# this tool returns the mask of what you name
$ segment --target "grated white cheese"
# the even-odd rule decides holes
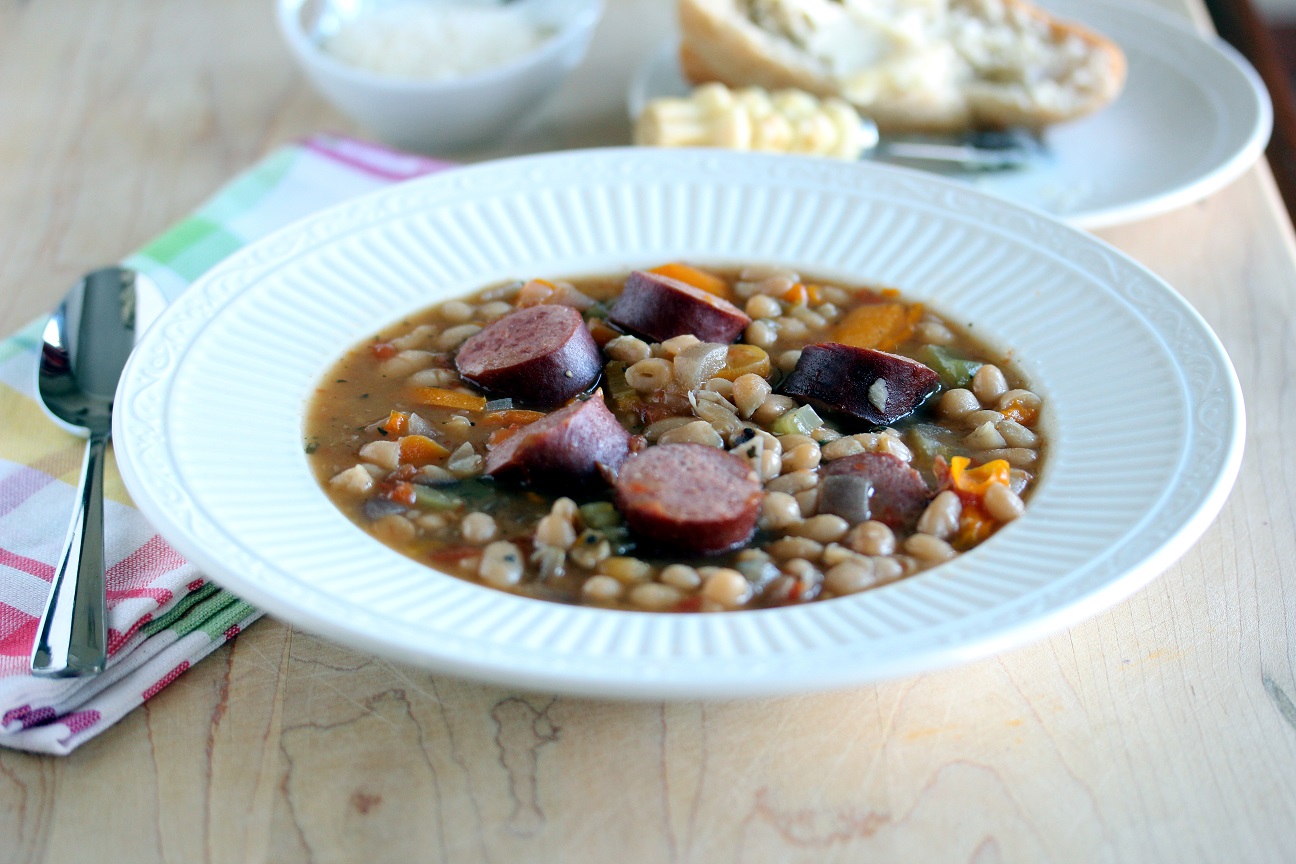
[[[342,63],[380,74],[429,80],[444,80],[467,76],[501,65],[538,48],[553,32],[539,25],[517,10],[504,6],[409,2],[382,6],[351,19],[321,43],[323,48]]]

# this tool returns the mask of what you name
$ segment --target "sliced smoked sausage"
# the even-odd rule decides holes
[[[558,488],[569,486],[585,486],[598,482],[604,474],[614,475],[628,456],[631,438],[605,404],[600,389],[587,400],[575,402],[525,426],[488,451],[485,462],[485,473],[503,479],[511,479],[525,484]]]
[[[940,378],[935,371],[915,360],[895,354],[831,342],[806,345],[796,366],[781,388],[782,393],[811,400],[832,409],[880,426],[889,425],[909,414],[938,389]]]
[[[931,499],[932,494],[920,474],[899,458],[887,453],[863,453],[832,461],[820,469],[818,512],[836,515],[853,524],[871,520],[882,522],[896,530],[910,531]]]
[[[715,447],[690,443],[651,446],[623,463],[615,488],[615,502],[635,535],[671,553],[705,555],[722,553],[743,545],[753,536],[763,499],[762,485],[747,461]]]
[[[733,343],[751,321],[744,312],[724,299],[680,281],[657,274],[635,271],[628,276],[621,293],[609,313],[608,321],[657,342],[685,334],[692,334],[704,342]]]
[[[500,318],[464,342],[456,357],[456,369],[467,379],[489,391],[530,403],[547,406],[559,405],[590,388],[602,373],[601,355],[579,312],[571,307],[559,305],[539,305],[517,310]]]

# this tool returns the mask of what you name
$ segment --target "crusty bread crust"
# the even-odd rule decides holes
[[[1042,41],[1053,74],[1038,83],[1031,74],[1003,75],[1003,69],[978,70],[972,61],[957,63],[948,81],[931,80],[932,86],[906,87],[903,73],[865,92],[834,74],[828,63],[806,51],[780,33],[764,29],[748,17],[745,0],[677,0],[681,34],[680,63],[685,76],[695,84],[716,80],[731,87],[798,88],[822,97],[837,96],[848,101],[887,133],[924,132],[940,133],[1011,127],[1041,128],[1087,115],[1114,101],[1124,84],[1127,63],[1120,48],[1111,40],[1084,27],[1058,20],[1024,0],[949,0],[963,14],[977,14],[986,3],[1004,11],[998,25]]]

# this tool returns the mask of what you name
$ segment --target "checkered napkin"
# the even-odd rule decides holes
[[[84,443],[47,419],[34,397],[42,320],[0,343],[0,746],[64,755],[161,690],[188,668],[256,620],[261,613],[207,580],[157,535],[131,503],[111,458],[107,463],[105,504],[109,663],[104,673],[90,679],[37,679],[28,674],[29,656],[73,510]],[[358,194],[448,167],[443,163],[336,136],[317,136],[276,151],[227,185],[195,213],[124,262],[152,277],[170,301],[213,265],[251,241],[305,215]]]

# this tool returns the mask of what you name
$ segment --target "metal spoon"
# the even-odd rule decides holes
[[[120,267],[108,267],[87,274],[69,293],[47,323],[38,375],[38,392],[51,415],[89,435],[78,491],[79,504],[66,538],[56,575],[33,649],[31,668],[34,675],[50,677],[74,677],[102,672],[106,662],[106,612],[103,514],[103,463],[111,431],[112,404],[119,377],[134,344],[137,325],[136,280],[145,278]]]

